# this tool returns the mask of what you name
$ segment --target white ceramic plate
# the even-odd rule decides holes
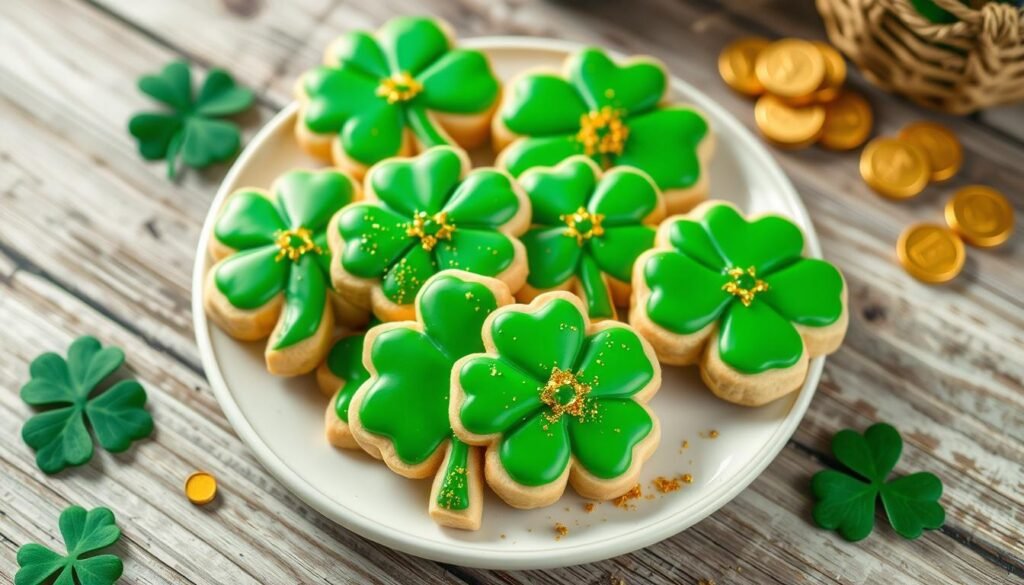
[[[264,343],[240,343],[208,324],[202,305],[202,282],[210,263],[206,251],[215,216],[229,193],[242,186],[268,186],[276,176],[291,169],[322,166],[298,149],[292,134],[296,109],[294,104],[281,112],[253,139],[228,173],[211,207],[200,238],[193,278],[194,324],[202,361],[213,391],[236,432],[277,479],[316,510],[349,529],[390,547],[443,562],[479,567],[517,569],[565,566],[608,558],[650,545],[684,530],[726,504],[756,478],[786,444],[816,390],[824,359],[812,360],[806,383],[800,392],[759,409],[740,408],[715,399],[703,386],[694,368],[665,367],[664,386],[650,404],[662,420],[662,443],[641,474],[643,492],[656,497],[633,500],[634,510],[624,510],[604,502],[588,513],[570,487],[558,504],[534,511],[514,510],[488,493],[481,530],[468,532],[437,527],[426,514],[430,482],[403,479],[363,453],[336,451],[323,439],[323,414],[326,402],[311,377],[281,380],[266,373],[262,353]],[[708,114],[718,145],[711,169],[711,197],[731,200],[749,213],[778,212],[791,218],[804,230],[808,255],[821,255],[816,235],[796,191],[762,145],[726,111],[688,83],[673,78],[671,88],[680,101],[692,103]],[[538,65],[556,66],[577,46],[557,41],[516,38],[480,38],[464,43],[488,53],[498,74],[505,79],[525,68]],[[694,483],[662,495],[649,483],[657,476],[671,477],[691,473]],[[570,532],[556,542],[553,525],[560,521]],[[480,165],[489,163],[487,152],[475,157]]]

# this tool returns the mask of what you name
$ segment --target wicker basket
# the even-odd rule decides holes
[[[816,0],[818,9],[824,20],[831,42],[858,66],[869,79],[884,89],[901,93],[918,103],[951,113],[964,114],[988,107],[1024,99],[1024,10],[1007,3],[988,2],[979,9],[969,8],[958,0],[933,0],[934,4],[952,14],[958,20],[950,24],[936,24],[922,16],[908,0]]]

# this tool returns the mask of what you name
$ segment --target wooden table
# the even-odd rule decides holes
[[[438,564],[386,549],[340,528],[299,501],[268,475],[234,434],[205,381],[193,337],[190,309],[190,274],[200,227],[226,165],[187,175],[179,185],[166,181],[163,165],[142,163],[125,128],[130,115],[152,105],[134,89],[135,79],[181,57],[203,71],[210,66],[225,67],[258,93],[258,105],[242,120],[248,138],[289,100],[292,80],[317,61],[330,38],[351,28],[372,28],[393,15],[430,10],[452,22],[462,36],[503,34],[544,36],[597,43],[630,53],[653,53],[752,127],[752,104],[728,91],[716,74],[715,59],[723,44],[741,35],[823,37],[822,26],[809,0],[647,0],[639,2],[519,0],[382,0],[350,2],[327,0],[5,0],[0,7],[0,381],[0,580],[12,582],[17,547],[31,540],[61,548],[56,517],[69,504],[113,507],[125,535],[114,550],[125,559],[126,583],[646,583],[927,583],[1019,583],[1024,576],[1024,261],[1020,237],[996,252],[972,249],[962,277],[946,287],[925,286],[911,279],[894,260],[894,245],[900,231],[912,221],[941,221],[942,204],[957,186],[978,181],[1006,192],[1024,219],[1024,142],[980,118],[953,118],[926,112],[871,88],[855,73],[850,83],[870,96],[878,116],[877,134],[894,134],[909,120],[935,119],[954,129],[966,147],[966,166],[951,184],[930,188],[914,201],[896,204],[872,194],[858,176],[856,154],[820,151],[775,152],[809,208],[827,257],[842,267],[850,285],[851,323],[845,346],[828,361],[817,396],[793,439],[761,477],[729,505],[683,534],[636,553],[594,564],[542,572],[482,571]],[[43,351],[64,351],[73,338],[87,332],[127,349],[129,368],[148,389],[157,431],[123,456],[98,451],[91,463],[50,478],[39,472],[18,432],[31,411],[17,396],[32,358]],[[907,442],[897,471],[933,470],[945,483],[946,526],[915,541],[904,541],[882,524],[862,543],[850,544],[810,523],[809,477],[829,464],[828,440],[840,428],[862,429],[880,419],[897,425]],[[215,471],[224,487],[219,504],[197,510],[181,495],[181,481],[196,468]]]

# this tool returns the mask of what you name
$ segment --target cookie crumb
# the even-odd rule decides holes
[[[705,433],[700,433],[700,437],[708,439],[715,439],[719,437],[719,432],[715,429],[711,429]]]
[[[595,503],[593,502],[587,502],[583,504],[584,511],[587,513],[590,513],[594,511],[595,507]]]
[[[632,500],[638,499],[643,496],[640,484],[635,484],[629,491],[613,500],[614,505],[620,508],[630,510],[635,509],[635,505],[628,503]]]
[[[681,488],[680,479],[670,478],[666,478],[662,476],[657,476],[652,482],[656,489],[663,494],[676,491]]]
[[[681,452],[689,447],[689,441],[687,440],[683,440],[680,446],[680,450],[679,451]]]
[[[687,484],[692,484],[693,482],[693,477],[691,474],[687,473],[679,477],[679,479],[682,483]]]
[[[569,530],[567,526],[557,521],[554,525],[554,530],[556,534],[555,539],[556,541],[561,539],[561,538],[569,533]]]
[[[501,539],[505,539],[506,538],[506,534],[505,533],[501,533],[500,536]]]

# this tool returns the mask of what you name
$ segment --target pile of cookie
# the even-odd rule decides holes
[[[599,48],[585,48],[567,57],[561,71],[526,71],[502,86],[484,53],[458,47],[447,24],[430,18],[398,18],[374,32],[349,32],[328,47],[324,64],[302,75],[295,88],[300,107],[294,132],[304,150],[332,165],[321,170],[289,170],[268,188],[243,188],[229,196],[213,228],[203,302],[212,321],[240,340],[266,340],[266,367],[273,375],[298,376],[315,371],[320,386],[332,397],[325,414],[327,440],[341,449],[362,449],[405,478],[434,478],[428,511],[439,524],[468,530],[480,527],[484,482],[508,504],[522,509],[556,502],[569,484],[586,499],[607,500],[629,491],[660,439],[658,415],[648,403],[661,385],[661,365],[696,365],[713,393],[736,404],[759,406],[802,387],[810,358],[837,350],[847,329],[846,288],[840,272],[825,261],[803,258],[804,236],[790,220],[772,215],[749,219],[730,203],[706,200],[713,135],[702,113],[668,99],[665,66],[645,56],[618,63]],[[489,139],[497,158],[494,168],[473,168],[465,150],[486,147]]]

